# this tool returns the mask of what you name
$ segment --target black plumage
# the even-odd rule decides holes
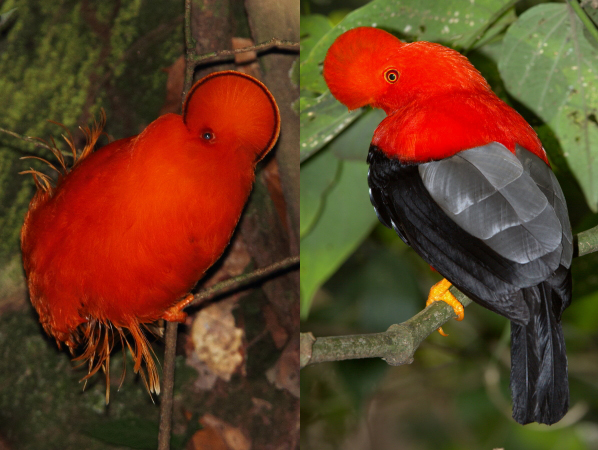
[[[463,151],[450,158],[421,164],[403,164],[372,145],[368,154],[370,197],[381,223],[392,229],[427,262],[459,289],[479,304],[511,320],[511,385],[514,419],[521,424],[536,422],[551,424],[557,422],[567,412],[569,399],[565,345],[560,321],[562,312],[571,302],[571,282],[570,267],[573,249],[571,231],[564,198],[552,171],[542,160],[519,146],[514,154],[500,144],[492,143],[482,147]]]

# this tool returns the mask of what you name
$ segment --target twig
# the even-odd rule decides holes
[[[172,431],[172,420],[174,397],[174,387],[175,365],[177,334],[178,323],[167,322],[166,326],[165,341],[165,352],[161,391],[160,416],[158,442],[158,450],[169,450]],[[191,33],[191,4],[190,0],[185,0],[185,6],[184,25],[186,52],[189,54],[192,42]],[[190,64],[187,56],[186,63],[186,72],[188,72]],[[183,94],[182,102],[184,102],[186,89],[185,87]]]
[[[596,26],[588,16],[581,6],[577,0],[567,0],[567,2],[574,12],[578,17],[585,27],[589,34],[593,37],[596,42],[598,42],[598,30]]]
[[[194,72],[197,66],[204,63],[229,59],[237,54],[253,51],[260,52],[266,51],[273,48],[277,48],[285,50],[299,51],[301,43],[273,38],[268,41],[251,46],[232,50],[224,50],[198,55],[195,48],[196,44],[192,36],[191,23],[191,0],[185,0],[185,32],[186,54],[186,64],[184,88],[182,94],[183,102],[192,84]]]
[[[191,87],[193,79],[193,74],[196,66],[192,61],[192,59],[195,55],[195,49],[196,43],[192,36],[191,19],[191,0],[185,0],[185,26],[184,24],[185,34],[186,60],[184,87],[182,94],[182,100],[183,104],[189,90]]]
[[[268,41],[251,46],[230,50],[223,50],[201,55],[195,55],[191,61],[197,64],[211,60],[227,59],[231,56],[241,53],[252,51],[260,52],[261,51],[265,51],[275,47],[284,50],[294,50],[299,51],[300,45],[299,43],[275,38],[272,38]]]
[[[293,256],[272,264],[269,266],[252,271],[252,272],[227,279],[199,292],[195,295],[193,301],[187,306],[196,306],[218,295],[231,292],[247,286],[276,274],[290,270],[299,266],[299,256]]]
[[[400,324],[391,325],[386,332],[361,335],[337,336],[314,338],[311,333],[301,333],[301,368],[313,363],[351,359],[368,358],[381,358],[391,365],[411,364],[415,352],[423,340],[445,323],[456,316],[452,308],[444,302],[435,302],[410,319]],[[574,236],[574,256],[581,256],[598,251],[598,226]],[[473,301],[466,296],[453,286],[450,290],[465,307]]]
[[[160,421],[158,443],[158,450],[168,450],[170,447],[170,442],[172,423],[174,392],[174,378],[175,368],[176,346],[178,324],[175,322],[167,322],[165,336],[166,343],[161,390],[160,415]]]
[[[197,66],[204,63],[229,59],[237,54],[253,51],[262,52],[273,48],[277,48],[287,50],[299,51],[300,43],[291,41],[283,40],[276,38],[272,38],[268,41],[251,46],[230,50],[222,50],[200,55],[197,55],[194,50],[187,49],[186,58],[185,87],[183,91],[183,97],[184,99],[191,86],[194,71]],[[190,0],[186,0],[188,3]]]

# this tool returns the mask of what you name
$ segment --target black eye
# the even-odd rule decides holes
[[[385,72],[384,77],[385,75],[385,80],[390,83],[394,83],[398,80],[400,75],[398,71],[395,69],[389,69]]]
[[[202,137],[204,140],[208,140],[208,141],[213,139],[214,138],[214,134],[213,133],[209,131],[206,131],[202,133]]]

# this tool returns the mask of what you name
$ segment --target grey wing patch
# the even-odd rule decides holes
[[[491,248],[505,258],[523,264],[543,258],[547,264],[547,274],[557,269],[559,261],[554,257],[542,258],[554,252],[559,256],[564,234],[559,214],[553,204],[551,195],[544,192],[530,171],[539,172],[539,176],[546,178],[546,189],[554,193],[555,203],[559,199],[549,175],[536,168],[539,164],[532,160],[524,170],[524,163],[500,143],[492,143],[487,145],[463,151],[449,158],[420,165],[419,172],[425,186],[434,200],[454,222],[470,234],[482,240]],[[545,163],[537,159],[549,171]]]
[[[552,170],[538,157],[517,144],[516,149],[516,155],[521,162],[524,169],[531,177],[546,197],[548,201],[555,211],[563,230],[563,252],[561,256],[561,263],[566,269],[570,267],[573,255],[573,237],[565,198],[557,179]]]

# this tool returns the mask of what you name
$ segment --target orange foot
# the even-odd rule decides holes
[[[187,314],[182,310],[186,307],[192,302],[194,298],[193,294],[188,294],[187,296],[171,307],[167,310],[165,312],[162,317],[164,319],[171,322],[184,322],[187,316]]]
[[[443,301],[452,307],[457,317],[456,320],[459,321],[463,320],[464,316],[464,307],[448,289],[453,285],[446,279],[443,280],[435,284],[430,290],[426,306],[438,301]],[[437,329],[442,336],[448,336],[441,327]]]

